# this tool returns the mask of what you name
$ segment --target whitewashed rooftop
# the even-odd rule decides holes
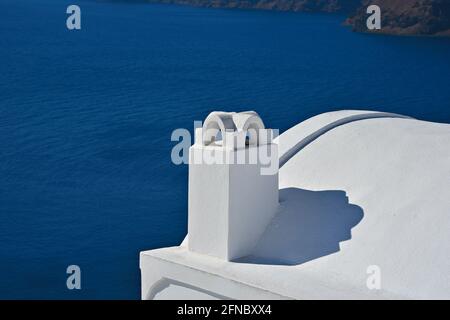
[[[279,171],[279,209],[249,256],[231,262],[189,251],[186,246],[188,236],[181,246],[141,252],[140,264],[142,275],[142,299],[226,298],[235,299],[390,299],[406,298],[421,299],[450,299],[450,125],[427,122],[390,114],[364,111],[340,111],[320,115],[305,121],[283,133],[278,140],[281,167]],[[374,265],[380,273],[380,289],[371,289],[366,285]]]

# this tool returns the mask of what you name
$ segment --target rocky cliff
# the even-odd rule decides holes
[[[406,35],[450,35],[450,0],[364,0],[361,5],[353,15],[345,22],[352,27],[354,31]],[[366,20],[368,16],[366,9],[370,4],[378,5],[381,10],[381,30],[368,31],[366,24]]]
[[[450,0],[245,0],[241,1],[237,0],[148,0],[149,2],[168,3],[199,6],[203,7],[224,8],[259,9],[284,11],[329,12],[346,12],[350,17],[345,21],[347,25],[350,25],[354,31],[363,32],[408,35],[446,35],[450,36]],[[367,30],[366,21],[369,15],[365,11],[369,5],[378,5],[381,10],[381,30]]]
[[[315,11],[328,12],[349,12],[356,9],[361,0],[245,0],[241,1],[237,0],[149,0],[149,2],[168,3],[191,5],[204,7],[225,8],[257,9],[288,11],[302,11],[311,12]]]

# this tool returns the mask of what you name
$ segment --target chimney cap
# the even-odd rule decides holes
[[[202,130],[202,144],[205,146],[212,144],[216,141],[218,135],[220,132],[222,139],[227,132],[247,132],[249,140],[249,145],[258,145],[258,131],[266,128],[262,120],[255,111],[234,112],[212,111],[207,117],[204,122]]]

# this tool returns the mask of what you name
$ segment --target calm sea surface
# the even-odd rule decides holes
[[[191,129],[194,120],[202,120],[212,110],[257,110],[269,127],[285,130],[302,120],[322,112],[347,108],[380,110],[400,113],[427,120],[450,123],[450,39],[377,36],[353,33],[341,25],[344,17],[337,15],[206,9],[175,6],[77,1],[82,11],[82,31],[67,31],[65,24],[67,7],[73,1],[57,0],[0,0],[0,298],[139,298],[140,283],[138,256],[140,250],[178,245],[186,234],[187,220],[187,167],[173,165],[170,160],[172,130],[183,127]],[[82,271],[82,290],[69,291],[66,287],[66,266],[78,264]]]

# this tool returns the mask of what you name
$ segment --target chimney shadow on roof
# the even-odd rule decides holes
[[[340,242],[351,239],[351,229],[361,221],[364,215],[362,208],[349,202],[345,191],[336,190],[326,191],[312,191],[295,188],[280,189],[280,208],[253,251],[251,255],[237,260],[234,262],[244,263],[278,265],[297,265],[340,251]]]

